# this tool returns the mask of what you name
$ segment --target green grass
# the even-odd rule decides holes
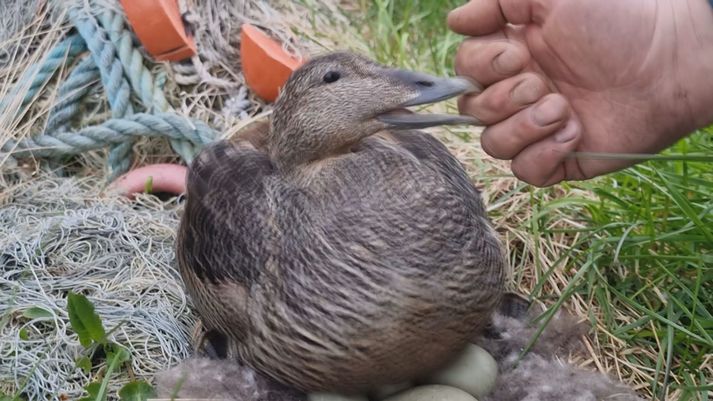
[[[385,64],[416,69],[441,75],[453,75],[453,55],[462,38],[448,30],[445,22],[447,11],[460,5],[463,1],[449,0],[375,0],[371,1],[361,0],[362,9],[367,11],[366,21],[370,28],[370,45],[377,60]]]
[[[508,236],[511,265],[515,266],[514,286],[532,289],[532,296],[550,305],[552,310],[576,301],[596,329],[597,343],[602,359],[630,382],[641,386],[642,393],[659,399],[708,400],[713,392],[713,240],[713,162],[690,160],[656,160],[588,182],[563,184],[551,189],[538,189],[523,185],[515,185],[489,199],[491,204],[506,204],[516,197],[524,198],[525,209],[503,217],[519,235]],[[370,32],[370,45],[376,58],[383,63],[452,76],[453,55],[461,38],[448,31],[445,22],[446,12],[463,2],[450,0],[376,0],[362,3],[367,12],[366,22]],[[712,156],[713,129],[681,141],[664,154],[692,154]],[[487,186],[503,177],[477,177]],[[511,213],[494,210],[493,214]]]
[[[600,310],[591,317],[592,323],[603,325],[612,336],[625,342],[625,348],[641,352],[619,353],[631,367],[648,369],[640,378],[650,380],[650,392],[661,399],[691,399],[706,399],[706,393],[712,389],[710,360],[713,350],[713,187],[713,164],[705,162],[677,161],[654,161],[589,182],[572,186],[588,190],[593,196],[568,198],[562,201],[542,201],[540,213],[533,215],[538,227],[553,227],[563,214],[581,223],[583,227],[542,229],[536,233],[541,242],[562,234],[580,237],[573,245],[568,265],[551,267],[579,270],[578,280],[570,282],[569,295],[576,293]],[[712,152],[707,143],[711,134],[699,133],[681,142],[665,153]],[[546,297],[539,284],[533,296]]]

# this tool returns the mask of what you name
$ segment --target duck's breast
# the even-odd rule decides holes
[[[369,138],[349,153],[316,163],[277,198],[276,204],[290,205],[277,212],[276,223],[282,233],[275,261],[280,271],[279,293],[263,292],[264,298],[255,301],[258,329],[264,336],[279,333],[274,342],[255,344],[250,351],[255,359],[265,366],[281,364],[283,372],[303,371],[294,380],[305,384],[350,383],[355,387],[398,375],[407,376],[439,364],[458,348],[484,324],[502,289],[502,255],[478,194],[460,165],[437,140],[425,134],[407,133],[415,136],[406,145],[399,135]],[[305,370],[303,366],[316,366],[320,369]]]

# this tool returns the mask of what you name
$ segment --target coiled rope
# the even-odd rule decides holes
[[[44,132],[29,138],[8,141],[2,145],[1,151],[15,157],[35,156],[49,159],[74,155],[90,150],[110,147],[108,162],[110,179],[126,171],[131,166],[132,144],[138,136],[156,137],[161,136],[169,139],[173,148],[185,162],[190,162],[199,149],[217,137],[217,133],[203,122],[190,120],[174,113],[162,90],[160,82],[144,64],[144,57],[136,47],[120,13],[111,10],[102,12],[95,18],[83,9],[74,8],[69,10],[69,18],[77,32],[69,35],[49,52],[41,64],[27,71],[20,79],[7,99],[0,101],[0,109],[5,108],[20,91],[26,90],[21,101],[22,108],[37,97],[46,84],[60,68],[72,62],[82,53],[89,49],[89,56],[79,61],[66,79],[58,88],[59,99],[51,109]],[[111,109],[112,118],[103,124],[74,131],[70,129],[72,120],[80,109],[80,103],[90,90],[93,82],[101,81]],[[140,107],[148,113],[135,113],[131,100],[133,92],[141,102]]]
[[[34,156],[51,158],[77,154],[85,151],[99,149],[109,145],[126,143],[139,136],[154,137],[164,137],[174,140],[182,140],[190,142],[199,148],[213,141],[215,137],[215,131],[204,123],[198,120],[192,120],[174,113],[136,113],[123,118],[112,118],[99,125],[84,128],[78,131],[57,133],[53,135],[42,135],[16,140],[8,140],[0,149],[4,152],[11,152],[18,157]]]

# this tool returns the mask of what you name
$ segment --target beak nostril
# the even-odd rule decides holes
[[[435,83],[431,81],[427,81],[421,80],[420,81],[416,81],[416,84],[420,86],[428,87],[432,87],[434,84]]]

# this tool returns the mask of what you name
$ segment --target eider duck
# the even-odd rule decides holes
[[[290,76],[275,104],[269,128],[206,147],[189,167],[185,209],[178,234],[177,255],[181,274],[204,326],[230,340],[239,361],[280,382],[306,392],[321,391],[359,392],[424,376],[452,360],[487,323],[503,292],[503,256],[480,196],[461,165],[435,137],[416,129],[447,124],[471,124],[475,120],[466,116],[412,113],[407,107],[437,102],[477,89],[465,78],[442,78],[383,66],[352,53],[332,53],[314,58]]]

